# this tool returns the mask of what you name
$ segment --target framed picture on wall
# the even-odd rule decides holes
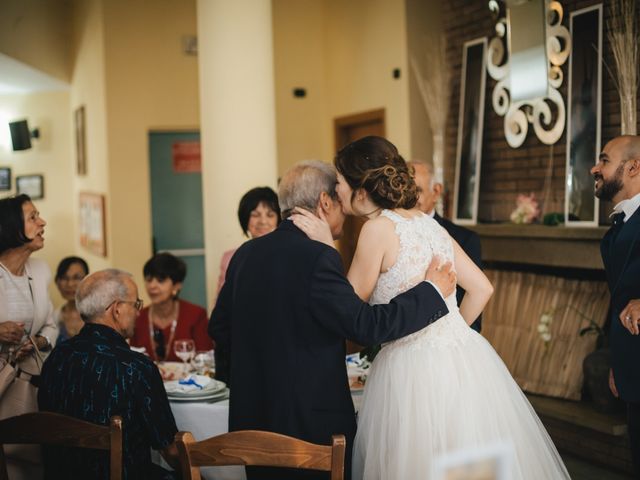
[[[485,94],[486,71],[485,62],[487,43],[487,38],[482,38],[465,42],[463,51],[458,128],[454,206],[453,221],[459,224],[476,224],[477,218],[481,163]]]
[[[7,191],[11,190],[11,169],[7,167],[0,167],[0,191]]]
[[[24,175],[16,177],[16,195],[27,194],[33,200],[41,199],[44,198],[44,180],[43,175],[37,174],[39,175]]]
[[[75,139],[76,147],[77,174],[84,177],[87,173],[86,142],[86,124],[85,107],[82,106],[77,108],[74,112]]]
[[[90,252],[103,257],[107,255],[106,241],[105,216],[105,196],[100,194],[81,192],[79,196],[79,216],[80,244]]]
[[[589,227],[598,226],[599,212],[599,200],[593,193],[593,179],[589,170],[597,163],[601,147],[602,50],[602,22],[603,4],[599,4],[570,13],[570,29],[572,37],[572,52],[569,58],[568,104],[566,145],[565,194],[565,222],[566,226]]]

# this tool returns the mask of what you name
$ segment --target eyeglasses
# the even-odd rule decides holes
[[[119,300],[115,300],[111,303],[105,308],[105,311],[112,307],[114,304],[119,303],[124,303],[133,305],[134,307],[137,311],[141,311],[143,307],[144,304],[142,299],[138,298],[134,301]]]

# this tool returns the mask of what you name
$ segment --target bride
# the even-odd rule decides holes
[[[415,209],[418,191],[407,166],[394,145],[382,138],[370,136],[351,143],[338,152],[335,159],[338,181],[336,189],[345,214],[366,217],[348,275],[349,280],[358,295],[372,304],[386,303],[421,280],[433,256],[454,263],[459,283],[467,292],[458,309],[455,293],[445,299],[450,313],[421,331],[384,345],[371,367],[358,417],[358,428],[353,450],[353,480],[429,479],[433,477],[434,459],[446,452],[485,446],[490,443],[507,442],[513,446],[515,454],[510,478],[535,480],[570,478],[554,445],[532,408],[500,358],[487,341],[469,326],[481,312],[492,294],[493,288],[487,278],[435,220]],[[299,211],[292,219],[301,228],[311,237],[333,246],[333,241],[325,223],[307,212]]]

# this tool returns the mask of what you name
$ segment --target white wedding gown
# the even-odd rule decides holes
[[[448,314],[422,330],[385,345],[376,358],[367,379],[361,408],[358,415],[358,428],[353,451],[353,480],[376,480],[433,479],[434,459],[443,453],[501,442],[511,444],[515,451],[510,479],[544,480],[567,479],[569,475],[553,443],[528,401],[491,345],[479,334],[468,326],[460,314],[454,293],[446,299]],[[400,245],[397,261],[388,271],[380,275],[370,300],[372,304],[388,303],[393,297],[409,289],[423,279],[425,269],[434,255],[453,262],[453,245],[448,234],[437,222],[427,215],[407,219],[388,209],[381,213],[394,222]]]

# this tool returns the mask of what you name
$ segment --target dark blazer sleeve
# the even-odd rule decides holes
[[[314,319],[328,329],[363,346],[378,344],[396,339],[418,331],[448,313],[445,302],[435,288],[427,282],[420,282],[417,286],[393,299],[389,304],[371,306],[360,299],[345,277],[339,255],[335,249],[324,251],[318,258],[312,276],[309,297],[310,308]]]
[[[471,232],[471,233],[465,243],[461,246],[465,252],[479,268],[482,268],[481,244],[479,236],[475,232]]]
[[[214,352],[216,365],[216,379],[229,383],[230,365],[231,335],[231,307],[232,289],[231,282],[225,282],[222,287],[218,296],[216,303],[209,320],[208,331],[209,335],[215,343],[215,348]]]

